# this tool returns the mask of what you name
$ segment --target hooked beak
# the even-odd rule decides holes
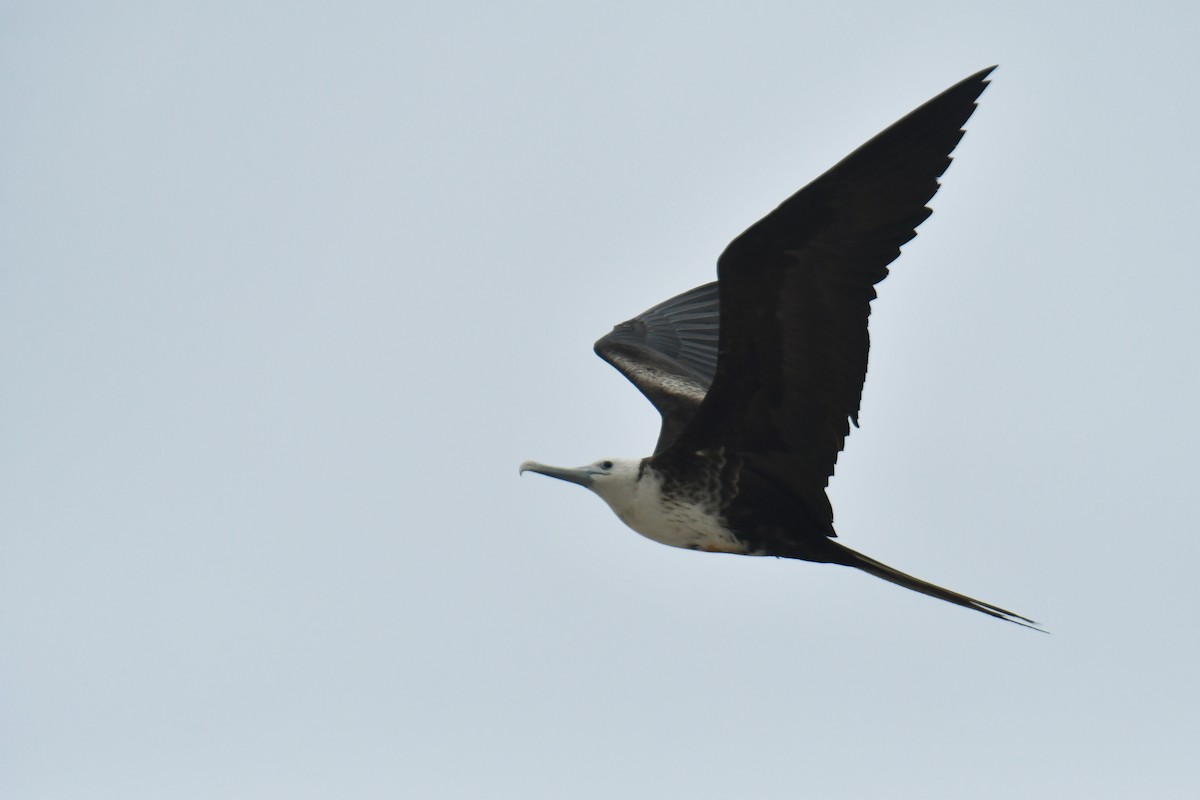
[[[577,484],[589,488],[593,482],[593,477],[589,468],[562,468],[545,465],[532,461],[526,461],[520,465],[520,475],[528,471]]]

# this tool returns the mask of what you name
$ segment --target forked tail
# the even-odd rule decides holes
[[[828,544],[833,546],[834,552],[829,554],[831,562],[854,567],[875,576],[908,589],[918,592],[1047,634],[1035,621],[999,607],[943,588],[906,574],[835,542],[829,541]]]

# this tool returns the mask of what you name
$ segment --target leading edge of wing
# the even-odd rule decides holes
[[[662,428],[655,453],[668,446],[691,418],[704,396],[716,372],[719,319],[718,285],[714,282],[690,290],[655,306],[620,324],[594,344],[595,352],[633,383],[662,415]]]

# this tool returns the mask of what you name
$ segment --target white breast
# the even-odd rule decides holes
[[[638,480],[616,487],[605,487],[606,491],[596,490],[623,522],[638,533],[654,541],[671,546],[704,551],[749,554],[748,548],[734,537],[722,524],[716,509],[705,504],[682,501],[673,498],[664,502],[661,479],[651,470],[647,468]]]

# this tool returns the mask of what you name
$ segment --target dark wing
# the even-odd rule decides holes
[[[824,491],[853,419],[856,425],[868,356],[868,316],[876,285],[930,211],[925,205],[935,193],[977,99],[987,85],[988,68],[960,82],[892,125],[786,201],[734,240],[719,259],[720,343],[717,373],[705,400],[673,447],[658,458],[666,459],[719,446],[740,454],[754,475],[802,503],[811,519],[833,536],[832,511]]]
[[[686,292],[660,304],[619,325],[595,343],[595,352],[624,375],[650,400],[662,415],[662,426],[656,453],[672,443],[699,406],[716,373],[719,317],[718,288],[715,282]]]

